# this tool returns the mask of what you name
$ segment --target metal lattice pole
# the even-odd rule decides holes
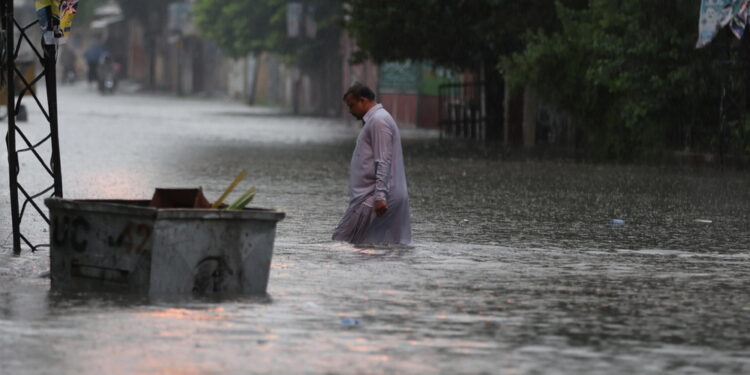
[[[10,194],[13,236],[13,251],[16,255],[20,254],[21,249],[20,238],[20,226],[18,200],[17,178],[19,171],[18,156],[16,152],[15,116],[14,101],[15,96],[14,77],[15,73],[14,32],[14,19],[13,4],[12,0],[2,0],[2,20],[3,31],[5,38],[5,50],[3,63],[5,68],[5,91],[7,99],[7,110],[8,128],[6,137],[6,141],[8,154]]]
[[[44,244],[34,245],[22,232],[21,224],[27,208],[31,207],[48,225],[50,220],[44,209],[34,200],[51,192],[51,196],[62,197],[62,184],[58,132],[56,74],[56,45],[44,45],[41,53],[27,33],[31,28],[38,25],[37,20],[25,26],[20,26],[14,17],[13,0],[0,0],[0,12],[2,16],[2,33],[5,38],[3,60],[5,71],[5,92],[7,96],[7,112],[8,132],[6,138],[6,143],[8,150],[10,197],[13,233],[13,251],[16,255],[20,254],[22,241],[33,251]],[[32,140],[17,126],[16,119],[22,106],[22,99],[28,95],[32,97],[39,111],[49,125],[49,134],[36,140]],[[31,153],[53,180],[51,185],[35,192],[23,186],[19,181],[20,170],[19,155],[24,153]],[[22,45],[27,46],[43,67],[43,71],[33,79],[27,79],[17,64]],[[43,78],[45,79],[47,95],[47,107],[43,105],[36,93],[33,86]],[[48,143],[51,156],[49,161],[44,160],[38,149]],[[25,146],[21,150],[18,143]],[[17,28],[18,38],[14,37]],[[22,196],[23,202],[18,201]]]
[[[57,102],[56,57],[56,45],[44,45],[45,57],[44,64],[49,113],[52,156],[51,157],[51,164],[54,174],[54,189],[53,196],[58,197],[63,197],[62,179],[59,144],[58,129]]]

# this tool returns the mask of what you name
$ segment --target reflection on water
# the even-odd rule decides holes
[[[127,109],[143,100],[124,96],[121,103],[108,107],[108,127],[81,121],[62,137],[68,149],[90,149],[91,153],[67,153],[66,193],[76,197],[147,198],[156,186],[202,186],[209,199],[219,195],[239,169],[249,169],[249,184],[259,187],[255,205],[284,209],[288,217],[279,224],[268,296],[169,297],[149,298],[131,296],[51,293],[47,279],[38,277],[48,269],[48,250],[16,258],[0,253],[0,359],[4,373],[219,374],[269,373],[622,374],[741,374],[750,373],[750,296],[747,291],[750,274],[750,175],[745,172],[593,164],[547,161],[510,161],[471,155],[451,146],[441,148],[418,132],[404,137],[415,243],[411,246],[353,246],[327,241],[346,206],[346,173],[356,130],[324,119],[304,119],[262,115],[209,117],[211,113],[244,110],[225,105],[209,110],[204,104],[153,98],[140,115],[155,119],[127,144],[111,143],[132,131]],[[91,184],[91,176],[106,176]]]
[[[145,180],[145,176],[136,169],[122,167],[115,170],[110,170],[103,165],[102,169],[96,169],[90,172],[81,174],[81,179],[88,182],[86,194],[83,198],[90,199],[119,199],[132,197],[134,191],[138,191],[140,186],[147,186],[151,181]]]

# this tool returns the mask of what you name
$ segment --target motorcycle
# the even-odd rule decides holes
[[[97,70],[97,86],[100,93],[104,95],[109,94],[113,94],[116,90],[120,66],[117,62],[115,62],[109,54],[103,54],[100,59]]]

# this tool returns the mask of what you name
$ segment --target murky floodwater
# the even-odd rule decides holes
[[[635,374],[744,374],[750,372],[750,174],[746,172],[587,164],[547,161],[508,161],[462,155],[459,148],[437,149],[433,133],[405,130],[403,136],[412,209],[415,244],[411,247],[357,248],[329,241],[330,233],[346,206],[346,173],[357,127],[328,119],[292,118],[224,102],[126,96],[100,97],[80,87],[61,88],[62,161],[67,198],[148,198],[154,187],[203,186],[208,198],[216,198],[240,169],[247,168],[259,191],[254,205],[285,210],[288,217],[279,224],[268,296],[209,299],[148,299],[101,295],[63,295],[49,291],[47,250],[11,258],[7,183],[0,187],[0,359],[3,374],[231,374],[256,373]],[[44,241],[44,226],[30,219],[27,225],[33,238]],[[38,134],[33,116],[26,130]],[[625,220],[623,225],[610,224],[611,219]],[[0,167],[6,182],[7,164]]]

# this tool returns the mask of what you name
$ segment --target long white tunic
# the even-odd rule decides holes
[[[363,118],[365,124],[359,134],[351,162],[349,175],[350,205],[333,234],[333,240],[344,241],[356,244],[386,244],[411,244],[410,211],[400,135],[397,124],[381,104],[377,104],[367,112]],[[388,209],[384,216],[378,217],[374,214],[373,205],[376,200],[386,200]]]

